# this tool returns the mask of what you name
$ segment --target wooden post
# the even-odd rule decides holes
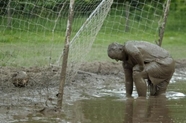
[[[158,44],[160,47],[162,44],[163,38],[166,24],[169,11],[170,4],[171,0],[167,0],[165,10],[164,12],[163,21],[160,27],[159,28],[159,37],[158,42],[155,43]]]
[[[8,1],[7,10],[7,28],[10,29],[11,29],[11,11],[10,9],[11,5],[10,7],[11,1],[11,0]]]
[[[59,89],[58,96],[57,107],[61,109],[62,107],[63,95],[66,76],[66,70],[67,66],[68,56],[70,41],[71,30],[73,18],[73,15],[74,11],[73,13],[74,9],[73,11],[74,7],[74,0],[70,0],[69,12],[67,24],[66,34],[64,47],[63,52],[62,66],[61,70],[60,79]]]
[[[126,8],[125,13],[126,17],[125,26],[125,32],[128,32],[129,30],[129,21],[130,9],[130,5],[128,1],[126,3]]]

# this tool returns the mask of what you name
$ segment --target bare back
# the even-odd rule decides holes
[[[158,59],[162,59],[170,56],[168,52],[164,49],[158,46],[159,45],[152,44],[148,42],[140,41],[129,41],[125,43],[125,47],[126,51],[132,53],[130,52],[135,52],[135,50],[129,46],[131,45],[137,49],[142,55],[143,61],[148,62],[154,61],[154,60]]]

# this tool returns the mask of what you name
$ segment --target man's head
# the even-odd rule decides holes
[[[109,45],[108,48],[107,52],[109,57],[112,59],[115,59],[116,61],[121,60],[121,62],[124,58],[124,46],[120,44],[117,43],[113,43]]]

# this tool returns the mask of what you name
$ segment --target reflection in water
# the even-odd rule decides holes
[[[111,97],[106,97],[102,98],[96,98],[89,100],[81,100],[74,102],[74,105],[65,105],[60,115],[56,108],[45,108],[41,110],[36,110],[40,107],[36,107],[34,111],[28,109],[31,108],[24,108],[20,110],[25,112],[20,112],[19,113],[20,109],[16,109],[12,107],[7,108],[0,106],[0,114],[7,114],[5,115],[0,115],[0,123],[4,118],[8,122],[10,121],[16,123],[24,122],[25,123],[43,123],[41,122],[50,123],[78,123],[174,123],[185,123],[185,113],[186,105],[185,107],[186,98],[178,99],[171,99],[164,97],[149,97],[148,99],[144,98],[136,98],[138,99],[130,98],[121,100],[117,98]]]
[[[90,100],[82,100],[77,103],[74,105],[73,116],[73,122],[71,123],[123,123],[124,119],[124,111],[125,103],[122,101],[116,101],[115,99],[108,97],[104,97],[106,98],[98,98]]]
[[[173,123],[172,118],[170,116],[169,110],[166,104],[167,100],[166,101],[166,97],[162,96],[158,97],[149,97],[149,99],[142,98],[138,98],[136,99],[130,98],[126,100],[125,115],[124,123],[145,123],[149,122],[158,123]]]
[[[74,107],[73,122],[92,123],[173,123],[173,119],[169,110],[170,110],[168,106],[167,105],[168,100],[165,96],[161,97],[160,96],[158,97],[149,97],[148,99],[144,98],[139,98],[135,99],[133,98],[129,98],[124,101],[117,101],[114,99],[110,99],[108,98],[104,99],[88,100],[80,101],[74,105]]]

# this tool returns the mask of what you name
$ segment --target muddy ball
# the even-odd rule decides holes
[[[43,109],[39,110],[39,114],[40,113],[46,116],[51,116],[60,115],[60,111],[61,112],[59,108],[53,107],[55,108],[49,107],[44,107]]]
[[[29,79],[29,78],[26,72],[22,71],[18,71],[20,72],[15,72],[17,73],[13,74],[12,79],[12,83],[13,83],[15,87],[23,87],[27,86]]]

